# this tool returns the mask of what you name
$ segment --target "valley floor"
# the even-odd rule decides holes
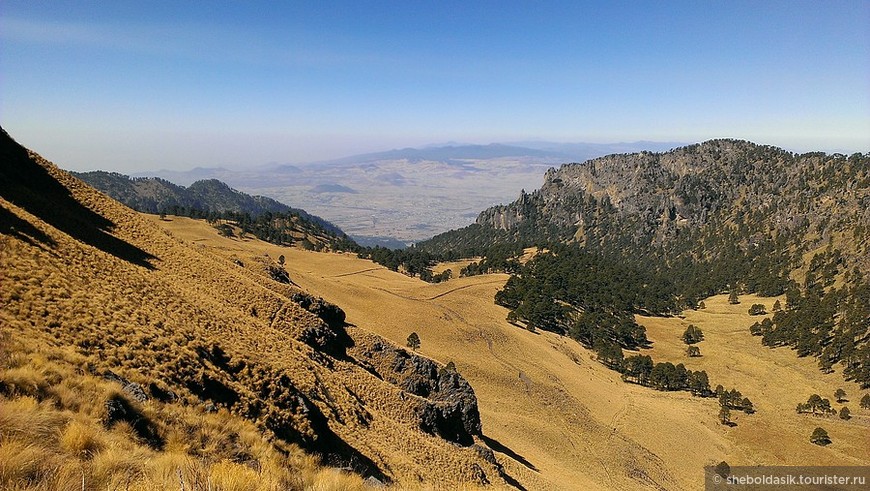
[[[836,374],[821,374],[812,358],[799,359],[791,349],[767,349],[747,328],[761,317],[750,317],[746,311],[752,303],[765,303],[769,310],[774,300],[743,296],[741,305],[729,306],[724,296],[708,299],[706,310],[686,312],[683,318],[639,318],[655,346],[644,352],[658,361],[683,362],[688,368],[707,370],[711,384],[737,388],[754,402],[758,413],[736,415],[734,428],[718,423],[718,403],[715,399],[694,397],[685,392],[662,392],[622,382],[619,375],[594,360],[594,355],[574,341],[548,332],[531,333],[506,322],[507,310],[493,304],[493,297],[508,275],[485,275],[430,284],[396,273],[353,255],[317,253],[271,245],[257,240],[223,238],[204,222],[174,217],[165,220],[149,217],[180,239],[215,249],[228,256],[284,255],[291,280],[308,291],[342,307],[349,323],[403,345],[412,331],[421,338],[420,353],[445,363],[452,361],[471,384],[478,398],[486,441],[510,475],[528,489],[703,489],[703,467],[725,461],[732,465],[870,465],[870,411],[857,408],[862,391]],[[845,388],[854,417],[850,420],[796,414],[794,407],[815,392],[832,400],[835,389]],[[689,322],[701,328],[707,339],[699,344],[703,357],[687,359],[680,336]],[[809,443],[809,436],[815,426],[825,427],[834,443],[824,448]]]

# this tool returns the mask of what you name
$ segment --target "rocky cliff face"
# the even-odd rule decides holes
[[[850,232],[860,225],[860,233],[870,225],[870,172],[867,155],[846,156],[817,153],[798,155],[773,147],[732,140],[715,140],[662,153],[647,152],[606,156],[578,164],[567,164],[547,172],[543,186],[530,194],[523,192],[516,202],[488,209],[480,214],[476,223],[484,227],[510,232],[516,235],[557,235],[549,238],[593,245],[607,243],[630,244],[636,247],[668,247],[670,242],[686,236],[697,237],[711,227],[739,228],[748,248],[755,241],[782,236],[813,236],[819,244],[835,235]],[[858,263],[868,264],[856,252],[850,256]]]
[[[356,336],[355,340],[358,344],[353,351],[355,357],[368,363],[374,373],[380,378],[398,387],[408,394],[415,403],[415,411],[419,428],[428,433],[437,435],[449,441],[465,446],[472,445],[475,437],[483,434],[477,402],[473,389],[463,377],[457,372],[438,365],[431,360],[384,342],[373,337]]]

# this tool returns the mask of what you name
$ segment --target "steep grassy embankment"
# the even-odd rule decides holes
[[[323,463],[411,487],[439,485],[449,487],[503,483],[497,464],[483,444],[474,393],[461,377],[361,329],[345,331],[341,309],[309,295],[273,273],[281,266],[263,256],[234,261],[218,252],[172,236],[149,219],[104,196],[2,134],[0,140],[0,323],[4,336],[0,373],[0,456],[0,487],[5,489],[83,487],[94,490],[120,485],[144,489],[175,488],[182,479],[190,489],[209,489],[225,474],[242,488],[279,486],[300,489],[317,483],[317,468],[300,448],[320,456]],[[325,471],[337,488],[360,485],[361,478]]]

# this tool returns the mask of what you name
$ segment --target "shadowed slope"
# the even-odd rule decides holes
[[[56,228],[83,242],[131,263],[150,269],[154,267],[149,261],[157,258],[139,248],[112,235],[115,224],[78,202],[63,185],[49,175],[45,168],[38,163],[35,156],[12,139],[4,129],[0,128],[0,196],[20,207]],[[9,213],[4,211],[4,222],[9,223]],[[40,235],[26,234],[40,241]],[[22,231],[22,224],[18,221],[18,229]],[[10,225],[3,224],[3,228],[8,230]]]

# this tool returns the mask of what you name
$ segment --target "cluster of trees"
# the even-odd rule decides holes
[[[743,397],[741,393],[735,389],[728,391],[723,388],[720,384],[716,389],[715,393],[718,397],[720,408],[718,416],[720,421],[723,425],[733,426],[731,419],[731,410],[741,410],[747,414],[751,414],[755,412],[754,405],[747,397]]]
[[[753,304],[748,311],[749,315],[755,316],[756,315],[765,315],[767,314],[766,307],[762,304]]]
[[[830,437],[826,431],[822,427],[817,427],[811,435],[810,439],[811,443],[822,446],[825,446],[831,443]]]
[[[610,342],[629,349],[647,345],[645,330],[634,322],[633,313],[667,314],[676,310],[674,286],[667,280],[615,261],[605,256],[590,253],[572,246],[558,245],[526,262],[496,295],[495,302],[512,310],[514,319],[523,322],[532,327],[570,335],[588,347]]]
[[[691,323],[684,332],[682,338],[685,344],[690,345],[696,344],[704,339],[704,336],[702,330],[696,326]]]
[[[391,249],[379,246],[367,248],[362,248],[357,251],[358,257],[371,260],[376,263],[384,266],[393,271],[400,271],[412,277],[418,277],[426,282],[438,283],[450,279],[452,274],[450,269],[436,275],[431,269],[434,265],[443,260],[442,256],[413,248],[399,249]]]
[[[299,241],[306,242],[313,248],[327,248],[340,251],[355,251],[360,247],[346,235],[298,213],[266,212],[256,215],[245,212],[206,212],[198,209],[175,206],[169,206],[161,215],[169,214],[205,220],[216,228],[221,235],[230,237],[234,235],[231,224],[240,228],[242,233],[252,235],[261,240],[279,245],[291,246]],[[307,238],[316,237],[316,244]]]
[[[748,414],[752,414],[755,410],[753,404],[749,398],[742,395],[741,392],[734,388],[730,390],[725,390],[721,384],[716,387],[715,393],[718,398],[721,407],[743,411]]]
[[[429,248],[424,248],[413,246],[403,249],[390,249],[377,246],[366,248],[358,248],[356,252],[360,258],[371,260],[394,271],[400,271],[412,277],[418,277],[426,282],[437,283],[451,279],[452,273],[448,270],[435,275],[431,268],[440,262],[452,261],[464,256],[455,251],[434,252]],[[497,244],[487,248],[463,250],[467,254],[471,254],[477,250],[481,250],[484,258],[480,261],[471,264],[460,271],[460,276],[469,276],[494,272],[516,273],[519,269],[519,263],[517,258],[522,254],[523,248],[513,244]]]
[[[808,399],[806,403],[799,403],[796,408],[796,410],[799,414],[804,413],[811,413],[814,415],[825,415],[836,414],[836,410],[832,408],[829,398],[823,398],[817,394],[812,394]]]
[[[647,355],[633,355],[624,359],[619,367],[624,381],[654,388],[658,390],[669,391],[685,390],[702,397],[709,397],[715,395],[710,389],[709,377],[705,371],[696,371],[688,370],[682,363],[675,365],[669,362],[654,363],[651,357]]]
[[[840,419],[847,420],[851,418],[851,412],[847,406],[843,406],[839,412],[831,406],[830,400],[817,394],[812,394],[808,399],[806,403],[798,403],[796,407],[797,414],[810,413],[814,415],[829,416],[838,414]],[[834,392],[835,399],[839,403],[846,402],[846,393],[841,387]],[[870,409],[870,395],[865,394],[860,403],[860,407]]]
[[[849,274],[849,284],[838,289],[831,285],[832,269],[819,267],[825,273],[818,275],[809,272],[803,288],[793,281],[786,290],[787,308],[774,311],[773,318],[755,324],[749,329],[753,334],[762,336],[762,343],[769,347],[789,346],[796,350],[799,356],[817,356],[821,370],[831,371],[834,364],[841,363],[845,377],[854,380],[864,387],[870,387],[870,312],[870,283],[856,270]],[[834,261],[837,255],[829,253],[825,256]]]

